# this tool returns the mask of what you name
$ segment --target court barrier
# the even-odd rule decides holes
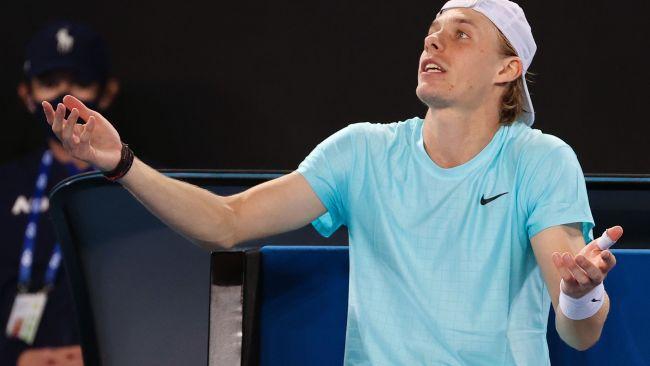
[[[249,307],[258,307],[257,315],[249,312],[249,318],[256,318],[257,325],[250,328],[251,333],[257,328],[259,349],[253,345],[244,351],[255,354],[260,359],[249,358],[248,361],[267,366],[276,365],[342,365],[344,351],[348,288],[348,247],[322,247],[266,246],[259,251],[257,291],[248,288],[248,296],[256,292],[256,299],[249,303]],[[650,338],[647,333],[650,323],[647,311],[650,307],[650,296],[647,291],[650,286],[650,250],[614,250],[619,263],[606,279],[606,287],[611,299],[611,309],[600,340],[595,346],[584,352],[573,350],[560,340],[555,329],[552,311],[549,319],[548,340],[552,365],[647,365],[650,359]],[[249,266],[255,266],[255,261],[249,261]]]

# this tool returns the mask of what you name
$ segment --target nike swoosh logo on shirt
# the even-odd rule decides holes
[[[483,194],[480,201],[481,206],[482,205],[485,205],[495,200],[500,197],[509,193],[510,192],[505,192],[489,198],[485,199]]]

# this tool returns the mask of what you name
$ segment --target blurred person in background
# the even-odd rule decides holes
[[[66,21],[58,21],[48,25],[37,33],[27,45],[24,66],[24,77],[17,87],[17,93],[33,120],[42,130],[42,144],[40,148],[0,167],[2,182],[0,193],[0,228],[2,228],[0,264],[0,318],[4,327],[0,340],[0,365],[82,365],[82,361],[78,330],[69,285],[62,265],[60,249],[47,213],[49,205],[48,194],[55,185],[64,178],[93,169],[87,163],[73,158],[66,152],[48,127],[40,104],[44,101],[59,103],[65,94],[71,94],[98,110],[105,111],[110,107],[119,89],[118,81],[110,76],[109,58],[105,41],[95,32],[86,26]]]

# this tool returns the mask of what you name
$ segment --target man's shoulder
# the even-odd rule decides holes
[[[517,123],[511,127],[513,132],[508,142],[508,150],[516,157],[518,161],[525,163],[531,163],[540,161],[554,154],[560,153],[565,154],[567,153],[575,155],[571,147],[563,140],[553,135],[545,133],[537,129],[530,128],[522,123]]]
[[[511,138],[505,152],[515,168],[516,173],[519,178],[528,181],[534,177],[545,179],[552,179],[552,177],[567,169],[581,173],[581,168],[576,155],[572,148],[560,138],[526,126],[517,126],[521,131],[513,131]]]

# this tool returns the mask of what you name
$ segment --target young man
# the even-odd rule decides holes
[[[594,241],[587,245],[593,226],[583,175],[573,150],[560,140],[529,128],[535,118],[523,76],[536,50],[531,31],[521,8],[507,0],[450,1],[442,8],[425,38],[418,73],[417,95],[428,108],[426,117],[388,124],[353,124],[325,140],[303,162],[296,172],[233,196],[221,197],[202,189],[163,176],[134,157],[107,120],[70,96],[56,109],[44,102],[45,111],[54,131],[73,155],[94,165],[132,192],[146,207],[172,227],[207,248],[230,247],[241,241],[295,229],[311,222],[325,236],[345,224],[350,234],[350,285],[345,364],[400,365],[440,364],[459,365],[547,365],[546,325],[551,301],[556,310],[557,331],[568,344],[582,351],[598,340],[610,305],[601,283],[616,259]],[[610,228],[607,235],[616,241],[622,234],[621,227]],[[72,110],[68,120],[64,119],[65,109]],[[87,124],[75,124],[80,116]]]
[[[55,236],[48,218],[48,192],[61,180],[71,175],[92,169],[88,163],[74,158],[62,146],[45,122],[45,117],[41,106],[41,102],[59,103],[67,93],[76,96],[95,109],[106,110],[110,105],[118,89],[117,81],[109,77],[107,46],[99,35],[88,27],[75,23],[63,21],[49,24],[34,35],[26,49],[24,68],[24,79],[17,87],[18,96],[32,116],[33,122],[42,128],[42,144],[38,149],[0,167],[0,174],[3,178],[0,200],[0,226],[2,230],[2,254],[0,261],[0,318],[3,326],[0,338],[0,365],[30,365],[34,364],[79,365],[82,361],[71,295],[64,273],[56,274],[58,253]],[[31,333],[17,321],[10,321],[12,312],[16,314],[22,307],[17,305],[18,298],[46,295],[40,323]],[[46,271],[51,264],[53,271]]]

